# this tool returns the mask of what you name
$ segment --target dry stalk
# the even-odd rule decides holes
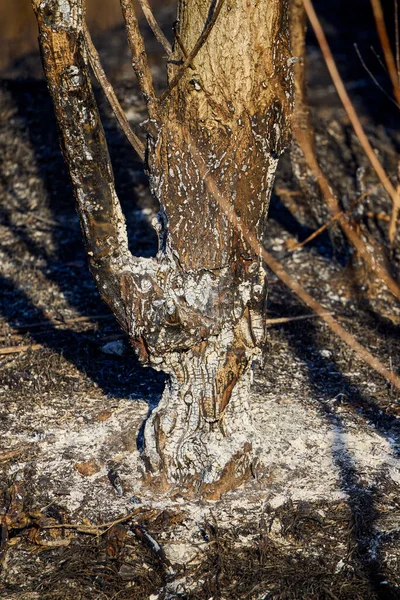
[[[191,52],[187,56],[185,60],[171,81],[166,89],[159,98],[160,102],[164,102],[182,78],[188,66],[190,66],[200,50],[207,40],[218,17],[225,0],[219,0],[219,2],[215,7],[212,15],[209,21],[206,25],[203,31]]]
[[[322,27],[313,6],[312,0],[303,0],[304,6],[313,29],[319,44],[326,64],[338,94],[356,134],[363,149],[377,174],[379,179],[392,200],[394,206],[397,210],[393,210],[394,216],[394,223],[396,223],[397,213],[400,208],[400,197],[397,190],[393,186],[375,153],[364,131],[359,118],[346,90],[340,75]],[[395,224],[390,231],[392,236],[391,243],[393,243],[393,231],[397,230]]]
[[[100,61],[99,55],[94,45],[87,27],[85,25],[84,32],[85,40],[90,63],[97,80],[102,88],[120,126],[128,140],[142,161],[145,162],[145,149],[144,145],[137,135],[133,131],[120,104],[112,86],[108,80]]]
[[[128,521],[140,513],[142,509],[135,509],[134,511],[116,520],[97,525],[73,524],[64,523],[60,523],[52,525],[45,525],[40,528],[46,530],[57,529],[67,529],[74,530],[80,533],[85,533],[93,535],[102,535],[108,531],[112,527],[118,524]],[[149,512],[153,512],[151,509]]]
[[[303,241],[290,248],[290,252],[292,253],[302,248],[328,228],[345,214],[344,211],[341,211],[335,215],[327,222],[316,230],[309,236]],[[377,184],[370,189],[365,192],[357,198],[351,203],[350,210],[351,210],[357,205],[365,198],[371,194],[374,190],[378,188],[381,184]]]
[[[394,56],[391,47],[382,9],[381,0],[371,0],[371,3],[377,30],[389,75],[392,85],[394,95],[398,104],[400,104],[400,85],[398,73]]]
[[[150,118],[154,118],[156,114],[155,108],[157,101],[154,89],[152,77],[149,66],[143,38],[140,32],[138,22],[132,0],[120,0],[121,8],[125,22],[129,46],[132,59],[132,66],[138,80],[138,83],[148,108]]]
[[[172,48],[169,42],[163,33],[155,18],[153,14],[150,6],[147,0],[138,0],[144,15],[146,19],[156,38],[159,42],[164,48],[168,56],[172,53]]]
[[[8,347],[0,348],[0,355],[3,355],[16,354],[28,351],[36,351],[42,349],[44,346],[41,344],[31,344],[29,345]]]
[[[376,26],[384,56],[387,68],[391,81],[395,98],[398,106],[400,103],[400,83],[398,69],[391,47],[380,0],[371,0]],[[393,206],[389,229],[389,241],[393,245],[396,237],[399,206]],[[395,8],[396,36],[396,54],[398,59],[398,40],[397,5],[396,3]],[[400,195],[400,184],[396,191]]]
[[[390,275],[386,268],[375,259],[368,250],[366,245],[356,232],[351,224],[347,215],[341,211],[338,200],[334,194],[326,177],[319,165],[311,139],[310,130],[296,129],[295,134],[309,166],[319,186],[327,204],[332,214],[339,222],[343,230],[350,242],[370,269],[385,283],[390,291],[400,300],[400,287],[394,279]],[[378,255],[381,249],[377,249]]]

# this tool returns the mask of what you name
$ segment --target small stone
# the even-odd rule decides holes
[[[87,477],[92,475],[100,470],[100,466],[93,460],[90,460],[90,461],[78,463],[75,464],[74,467],[82,476]]]
[[[113,414],[111,410],[102,410],[94,419],[94,421],[99,422],[103,422],[109,419],[112,415]]]
[[[101,347],[101,351],[106,354],[121,356],[125,354],[126,350],[125,343],[121,340],[117,340],[115,341],[108,342],[108,343]]]

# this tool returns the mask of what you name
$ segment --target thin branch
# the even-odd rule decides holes
[[[146,19],[156,38],[159,42],[164,48],[168,56],[172,53],[172,48],[169,42],[162,31],[155,18],[153,14],[150,6],[147,0],[138,0],[144,15]]]
[[[204,182],[228,220],[232,227],[240,233],[255,253],[263,259],[267,265],[288,288],[328,325],[330,329],[371,367],[400,390],[400,377],[388,369],[374,356],[356,340],[354,336],[344,329],[319,302],[303,289],[301,285],[288,274],[281,265],[261,244],[257,238],[249,229],[233,209],[229,199],[225,198],[219,190],[217,185],[197,149],[196,142],[186,129],[187,142],[191,144],[191,151]]]
[[[391,198],[395,206],[400,210],[400,199],[399,195],[394,187],[391,183],[386,173],[376,155],[366,135],[353,105],[348,95],[336,65],[320,22],[316,14],[311,0],[303,0],[307,14],[315,33],[328,69],[339,96],[361,145],[377,174],[379,179]]]
[[[400,84],[400,42],[399,37],[400,33],[399,28],[399,23],[398,4],[398,0],[394,0],[394,7],[395,29],[395,39],[396,57],[397,79]]]
[[[345,212],[341,211],[336,214],[328,221],[323,225],[316,230],[309,236],[304,240],[296,245],[292,248],[290,248],[290,252],[292,253],[302,248],[322,233],[333,224],[344,216]],[[350,206],[350,211],[360,202],[378,188],[381,184],[377,184],[370,189],[365,192],[353,201]]]
[[[138,22],[132,0],[120,0],[121,8],[125,22],[129,46],[132,59],[132,66],[137,77],[139,86],[148,107],[150,118],[155,117],[155,112],[156,97],[153,84],[153,81],[149,66],[143,38],[140,32]]]
[[[106,319],[107,320],[114,318],[112,314],[98,314],[90,316],[82,316],[66,319],[55,320],[51,319],[44,321],[35,322],[22,325],[18,325],[12,326],[12,329],[19,331],[30,331],[33,329],[40,329],[51,326],[53,328],[63,327],[65,325],[76,323],[89,323],[94,320]]]
[[[118,524],[123,523],[130,520],[134,517],[138,515],[142,509],[138,508],[124,516],[120,518],[113,521],[104,523],[97,525],[74,524],[66,523],[60,523],[52,525],[45,525],[40,528],[44,530],[61,529],[70,529],[75,530],[80,533],[85,533],[95,535],[102,535],[108,530],[112,527]]]
[[[378,61],[384,72],[388,74],[388,71],[386,66],[381,57],[378,53],[373,46],[370,46],[370,49],[375,56]]]
[[[169,84],[167,88],[159,98],[160,102],[164,102],[182,78],[188,66],[191,66],[194,59],[207,40],[219,15],[225,0],[220,0],[214,10],[210,20],[204,29],[194,47],[185,60]]]
[[[393,206],[390,220],[389,231],[389,241],[390,239],[392,246],[394,243],[396,238],[397,228],[397,223],[399,212],[399,207],[395,206]],[[400,183],[398,183],[397,188],[397,192],[400,197]],[[400,163],[399,161],[398,170],[398,175],[400,179]]]
[[[301,315],[290,317],[274,318],[265,320],[266,325],[274,326],[275,325],[284,324],[296,321],[307,320],[317,318],[321,317],[319,316],[321,315],[314,314],[311,314],[307,315]]]
[[[107,77],[102,67],[99,55],[93,43],[87,26],[84,26],[84,32],[85,40],[90,63],[97,80],[102,88],[120,126],[129,142],[143,162],[145,161],[145,149],[144,145],[137,135],[133,131],[120,104],[112,86]]]
[[[400,104],[400,88],[396,64],[390,44],[389,38],[384,18],[382,7],[380,0],[371,0],[371,3],[375,20],[377,30],[381,45],[384,55],[390,78],[392,83],[394,95],[398,104]]]
[[[391,97],[385,89],[381,86],[372,72],[368,67],[365,62],[362,56],[357,44],[355,43],[354,45],[356,52],[363,67],[380,91],[399,109],[400,109],[400,104],[397,103],[395,99]]]
[[[331,188],[329,181],[320,167],[316,155],[312,142],[309,131],[297,129],[295,132],[296,137],[304,155],[307,163],[312,172],[326,202],[333,216],[337,216],[341,226],[345,234],[358,253],[371,270],[385,283],[390,291],[400,300],[400,287],[397,282],[393,279],[385,267],[377,261],[368,250],[367,246],[355,231],[346,214],[342,212],[337,198]],[[382,254],[381,250],[373,253],[378,257]]]
[[[177,23],[175,23],[174,26],[174,35],[176,40],[185,60],[188,56],[188,54],[185,48],[177,27]],[[194,69],[194,68],[193,64],[189,64],[191,65],[187,65],[192,69]]]

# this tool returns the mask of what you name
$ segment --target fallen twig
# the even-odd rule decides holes
[[[70,524],[60,523],[52,525],[47,525],[40,527],[43,529],[71,529],[76,531],[80,533],[86,533],[94,535],[103,535],[112,527],[118,524],[128,521],[134,517],[140,512],[142,512],[142,508],[137,508],[132,512],[116,520],[96,525]]]
[[[114,319],[114,315],[97,314],[99,315],[86,316],[82,316],[66,319],[42,321],[30,323],[22,325],[14,325],[13,329],[17,331],[29,331],[35,329],[46,327],[61,327],[68,324],[89,322],[92,320]]]
[[[21,455],[27,448],[27,446],[23,447],[21,447],[1,452],[0,453],[0,462],[4,462],[11,459]]]
[[[0,348],[0,355],[4,355],[15,354],[25,352],[31,350],[29,351],[34,351],[42,349],[44,346],[41,344],[32,344],[30,345],[16,346]]]
[[[306,320],[320,317],[321,316],[316,314],[312,314],[310,315],[301,315],[290,317],[274,318],[265,320],[266,325],[270,325],[271,326],[281,324],[289,323],[295,321]]]

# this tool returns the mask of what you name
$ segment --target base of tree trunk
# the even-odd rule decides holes
[[[254,429],[249,413],[249,398],[253,369],[253,359],[258,355],[256,348],[246,353],[239,377],[230,371],[231,378],[221,394],[217,394],[218,381],[221,376],[221,363],[226,367],[227,361],[226,348],[220,347],[220,337],[213,342],[208,341],[202,353],[192,351],[171,355],[169,369],[170,379],[159,404],[148,419],[144,434],[145,447],[143,458],[146,468],[146,476],[151,482],[166,490],[177,488],[179,493],[189,497],[196,495],[216,499],[225,491],[236,488],[254,473],[255,464],[254,441]]]

